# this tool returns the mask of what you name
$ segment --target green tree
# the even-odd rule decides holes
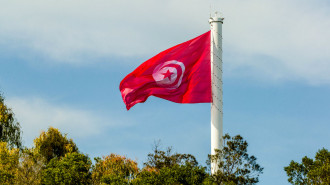
[[[189,154],[185,154],[173,153],[170,147],[165,151],[159,150],[159,147],[156,145],[154,149],[154,153],[148,154],[148,162],[144,163],[144,167],[137,177],[133,182],[133,184],[144,184],[163,185],[184,184],[190,185],[201,184],[207,176],[205,167],[199,166],[197,161],[193,155]]]
[[[169,147],[164,151],[160,150],[158,144],[156,144],[153,153],[148,153],[148,158],[146,163],[144,163],[145,167],[150,168],[160,169],[164,167],[171,167],[176,164],[181,165],[187,164],[198,165],[198,163],[196,159],[193,155],[189,154],[185,154],[173,153],[172,149],[173,148]]]
[[[86,155],[80,153],[74,152],[65,154],[65,156],[60,158],[56,157],[50,160],[50,161],[42,172],[42,184],[49,185],[80,185],[91,184],[91,167],[92,163],[90,158]]]
[[[137,184],[142,185],[146,184],[155,185],[171,185],[175,184],[179,185],[197,185],[202,184],[205,179],[207,176],[207,174],[204,167],[196,166],[189,164],[182,165],[174,164],[173,166],[169,167],[164,167],[158,170],[154,169],[145,168],[139,173],[137,177],[133,182],[133,184]]]
[[[17,148],[21,148],[22,144],[21,143],[21,134],[20,125],[15,119],[13,111],[5,105],[3,96],[0,93],[0,141],[5,142],[7,142],[10,148],[17,147]]]
[[[111,184],[115,185],[120,184],[129,184],[136,176],[139,170],[136,162],[123,156],[118,155],[114,154],[110,154],[110,155],[102,157],[103,158],[95,158],[96,163],[93,169],[92,177],[93,181],[93,184]]]
[[[65,133],[64,136],[58,129],[51,127],[46,131],[48,132],[42,131],[42,132],[39,137],[34,140],[35,150],[43,156],[45,157],[47,163],[48,162],[55,157],[59,158],[65,156],[65,154],[73,152],[78,152],[78,148],[72,139],[68,139]]]
[[[216,150],[214,155],[209,155],[209,159],[206,161],[210,169],[211,162],[212,163],[218,164],[217,167],[218,170],[207,179],[206,184],[255,184],[259,181],[258,176],[262,173],[263,169],[256,161],[256,157],[248,155],[247,151],[248,143],[239,135],[232,137],[226,134],[223,138],[224,146],[222,150]]]
[[[5,142],[0,142],[0,184],[6,185],[15,184],[15,182],[17,178],[17,168],[19,160],[19,150],[17,149],[9,149],[7,143]]]
[[[315,156],[315,160],[311,159],[306,156],[302,158],[302,162],[300,163],[293,161],[291,161],[289,166],[285,167],[284,168],[288,176],[288,180],[291,184],[300,185],[309,185],[313,184],[318,185],[326,185],[330,184],[330,153],[327,149],[323,148],[317,152]]]

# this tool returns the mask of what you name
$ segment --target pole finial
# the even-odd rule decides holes
[[[209,23],[215,22],[219,22],[223,23],[224,18],[223,17],[222,13],[220,13],[217,11],[216,10],[213,17],[211,16],[209,20]]]

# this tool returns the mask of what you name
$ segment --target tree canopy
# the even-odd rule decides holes
[[[218,170],[210,176],[209,181],[210,184],[255,184],[259,181],[258,176],[262,173],[263,169],[256,161],[256,157],[250,156],[247,152],[248,143],[244,140],[242,136],[238,135],[232,137],[227,134],[223,137],[223,149],[219,150],[217,148],[214,155],[209,155],[209,158],[207,162],[210,168],[211,163],[219,164],[217,165]]]
[[[66,135],[67,134],[62,134],[58,129],[51,127],[46,131],[48,132],[42,131],[39,137],[34,140],[35,150],[39,153],[44,156],[47,162],[56,157],[63,157],[68,153],[74,152],[78,152],[78,148],[72,139],[68,139]]]
[[[197,161],[193,155],[189,154],[185,154],[173,153],[170,146],[166,151],[160,150],[158,146],[155,146],[153,153],[148,153],[148,159],[146,163],[144,163],[144,167],[138,175],[135,181],[133,181],[133,184],[148,184],[163,185],[182,184],[193,185],[202,184],[205,179],[207,175],[205,167],[199,166]]]
[[[30,148],[26,148],[21,151],[20,157],[20,161],[18,167],[18,177],[16,183],[18,185],[25,185],[27,184],[32,185],[36,185],[41,184],[42,172],[45,168],[46,164],[46,162],[45,158],[34,150]]]
[[[19,150],[15,149],[9,149],[6,142],[0,142],[0,184],[5,184],[3,185],[9,184],[15,184],[14,182],[16,181],[17,177],[19,158]]]
[[[0,141],[5,142],[7,142],[10,148],[11,148],[15,147],[20,148],[22,147],[21,136],[21,128],[19,122],[16,121],[13,111],[4,103],[4,99],[2,95],[0,93]]]
[[[50,160],[50,161],[42,172],[42,184],[49,185],[63,185],[61,184],[70,185],[82,185],[91,184],[91,167],[92,163],[88,156],[77,152],[68,153],[64,156],[60,158],[56,157]]]
[[[128,184],[132,182],[136,177],[139,171],[138,167],[137,162],[134,161],[123,156],[122,156],[115,154],[111,154],[107,156],[103,156],[102,158],[95,158],[96,162],[96,163],[93,169],[92,180],[93,178],[93,184]]]
[[[289,165],[290,166],[284,167],[284,169],[288,176],[288,180],[291,184],[298,185],[326,185],[330,184],[330,153],[327,149],[323,148],[316,153],[315,158],[314,160],[309,158],[306,156],[302,158],[301,163],[296,162],[292,160]]]

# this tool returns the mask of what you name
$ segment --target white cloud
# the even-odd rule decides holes
[[[13,109],[13,113],[14,112],[17,119],[20,123],[23,131],[23,139],[27,145],[31,145],[34,138],[38,136],[42,130],[46,130],[51,126],[57,128],[59,128],[62,133],[70,133],[68,137],[77,138],[86,138],[98,135],[103,134],[106,128],[117,127],[119,122],[114,120],[109,117],[105,117],[101,115],[95,111],[85,110],[73,107],[66,105],[57,105],[46,100],[38,98],[24,98],[16,97],[14,98],[10,98],[6,100],[6,104]],[[126,126],[121,124],[120,126]]]
[[[225,44],[232,53],[237,53],[241,58],[238,62],[231,64],[233,68],[245,66],[251,67],[258,72],[268,74],[268,77],[290,79],[294,78],[306,80],[312,83],[330,83],[330,76],[328,72],[330,68],[330,39],[330,35],[326,33],[330,32],[330,6],[320,1],[262,1],[253,0],[249,1],[231,1],[224,9],[224,14],[229,16],[224,26],[225,32]],[[257,56],[265,56],[272,59],[272,61],[258,61],[252,60]]]
[[[0,42],[5,43],[8,48],[22,48],[28,51],[42,55],[56,61],[76,63],[87,62],[82,59],[87,56],[101,57],[122,56],[150,56],[166,48],[191,38],[207,30],[208,26],[209,7],[211,2],[223,12],[225,19],[223,28],[224,32],[224,52],[232,54],[225,61],[232,74],[236,74],[238,69],[244,68],[246,74],[267,79],[278,80],[298,79],[314,84],[330,84],[330,33],[330,4],[320,0],[311,1],[303,0],[293,0],[289,1],[281,0],[274,1],[246,0],[228,0],[208,2],[200,0],[176,0],[162,1],[142,0],[136,1],[76,0],[66,1],[62,0],[54,1],[35,0],[27,1],[9,0],[11,1],[2,1],[0,8]],[[272,61],[265,60],[255,61],[261,56],[272,59]]]
[[[157,52],[154,47],[158,48],[166,47],[169,39],[174,44],[177,39],[170,39],[174,35],[173,32],[180,32],[181,36],[187,33],[187,28],[192,28],[196,30],[195,19],[189,14],[183,15],[186,10],[181,13],[181,8],[177,6],[175,1],[153,1],[149,0],[133,1],[107,1],[103,0],[91,1],[72,0],[70,1],[63,0],[55,1],[31,0],[33,1],[8,1],[0,5],[0,24],[2,27],[0,30],[0,36],[1,40],[5,40],[11,44],[19,44],[34,52],[38,52],[43,55],[47,56],[58,61],[71,62],[78,62],[84,55],[103,56],[130,56],[150,54],[150,50]],[[207,13],[202,20],[207,27],[199,29],[205,31],[208,29],[207,20]],[[196,31],[191,31],[191,36],[196,35]],[[19,41],[10,43],[12,40]]]

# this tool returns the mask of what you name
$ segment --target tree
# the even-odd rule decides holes
[[[47,132],[43,131],[40,135],[39,137],[34,140],[35,150],[43,156],[45,157],[46,161],[47,162],[56,157],[60,158],[61,157],[65,156],[65,154],[74,152],[78,152],[78,148],[72,139],[68,139],[65,133],[64,136],[58,129],[51,127],[50,127]]]
[[[36,185],[41,184],[42,170],[45,168],[46,162],[45,158],[34,150],[32,149],[23,149],[21,153],[20,158],[20,162],[18,166],[18,177],[16,183],[18,185],[25,185],[27,184],[32,185]]]
[[[0,141],[5,142],[7,142],[10,148],[17,147],[17,148],[21,148],[22,144],[21,143],[21,135],[20,124],[17,122],[11,109],[6,106],[4,102],[4,99],[0,93]]]
[[[248,143],[239,135],[232,137],[227,134],[223,138],[224,147],[221,150],[217,149],[215,151],[215,155],[209,155],[209,159],[207,161],[208,166],[210,167],[211,163],[219,164],[217,166],[218,170],[213,174],[212,174],[208,180],[208,184],[254,184],[259,181],[258,176],[262,173],[263,169],[256,161],[256,157],[248,155],[247,151]]]
[[[137,177],[133,182],[133,184],[146,184],[161,185],[165,184],[169,185],[176,184],[186,184],[188,185],[201,184],[207,176],[205,168],[198,165],[198,163],[194,156],[190,154],[186,154],[172,153],[172,148],[168,147],[166,151],[159,150],[157,144],[154,149],[154,153],[148,154],[148,161],[143,165],[145,166],[142,170],[137,176]]]
[[[92,163],[88,156],[77,152],[68,153],[64,156],[60,158],[56,157],[50,160],[50,161],[42,172],[42,184],[49,185],[57,185],[61,184],[72,185],[80,185],[91,184],[91,167]]]
[[[118,155],[114,154],[111,154],[107,156],[103,156],[102,158],[95,158],[96,163],[93,169],[92,177],[93,181],[93,184],[114,184],[112,185],[121,184],[129,184],[136,176],[139,171],[138,167],[136,162],[123,156]]]
[[[19,160],[19,150],[17,149],[9,149],[7,143],[5,142],[0,142],[0,184],[8,185],[11,184],[15,184],[15,180],[17,179],[17,168]]]
[[[300,163],[293,161],[291,161],[289,166],[285,167],[284,168],[288,176],[288,180],[291,184],[300,185],[309,185],[313,184],[320,185],[326,185],[330,184],[330,153],[327,149],[323,148],[317,152],[315,156],[315,160],[311,159],[306,156],[302,158],[302,162]]]
[[[150,168],[160,169],[164,167],[170,167],[177,164],[179,165],[183,165],[188,163],[194,165],[198,165],[198,163],[196,159],[193,155],[189,154],[184,154],[174,153],[173,155],[172,149],[173,148],[169,147],[164,151],[160,150],[158,145],[157,143],[154,147],[154,153],[149,153],[148,155],[148,159],[146,163],[144,163],[145,167]]]

